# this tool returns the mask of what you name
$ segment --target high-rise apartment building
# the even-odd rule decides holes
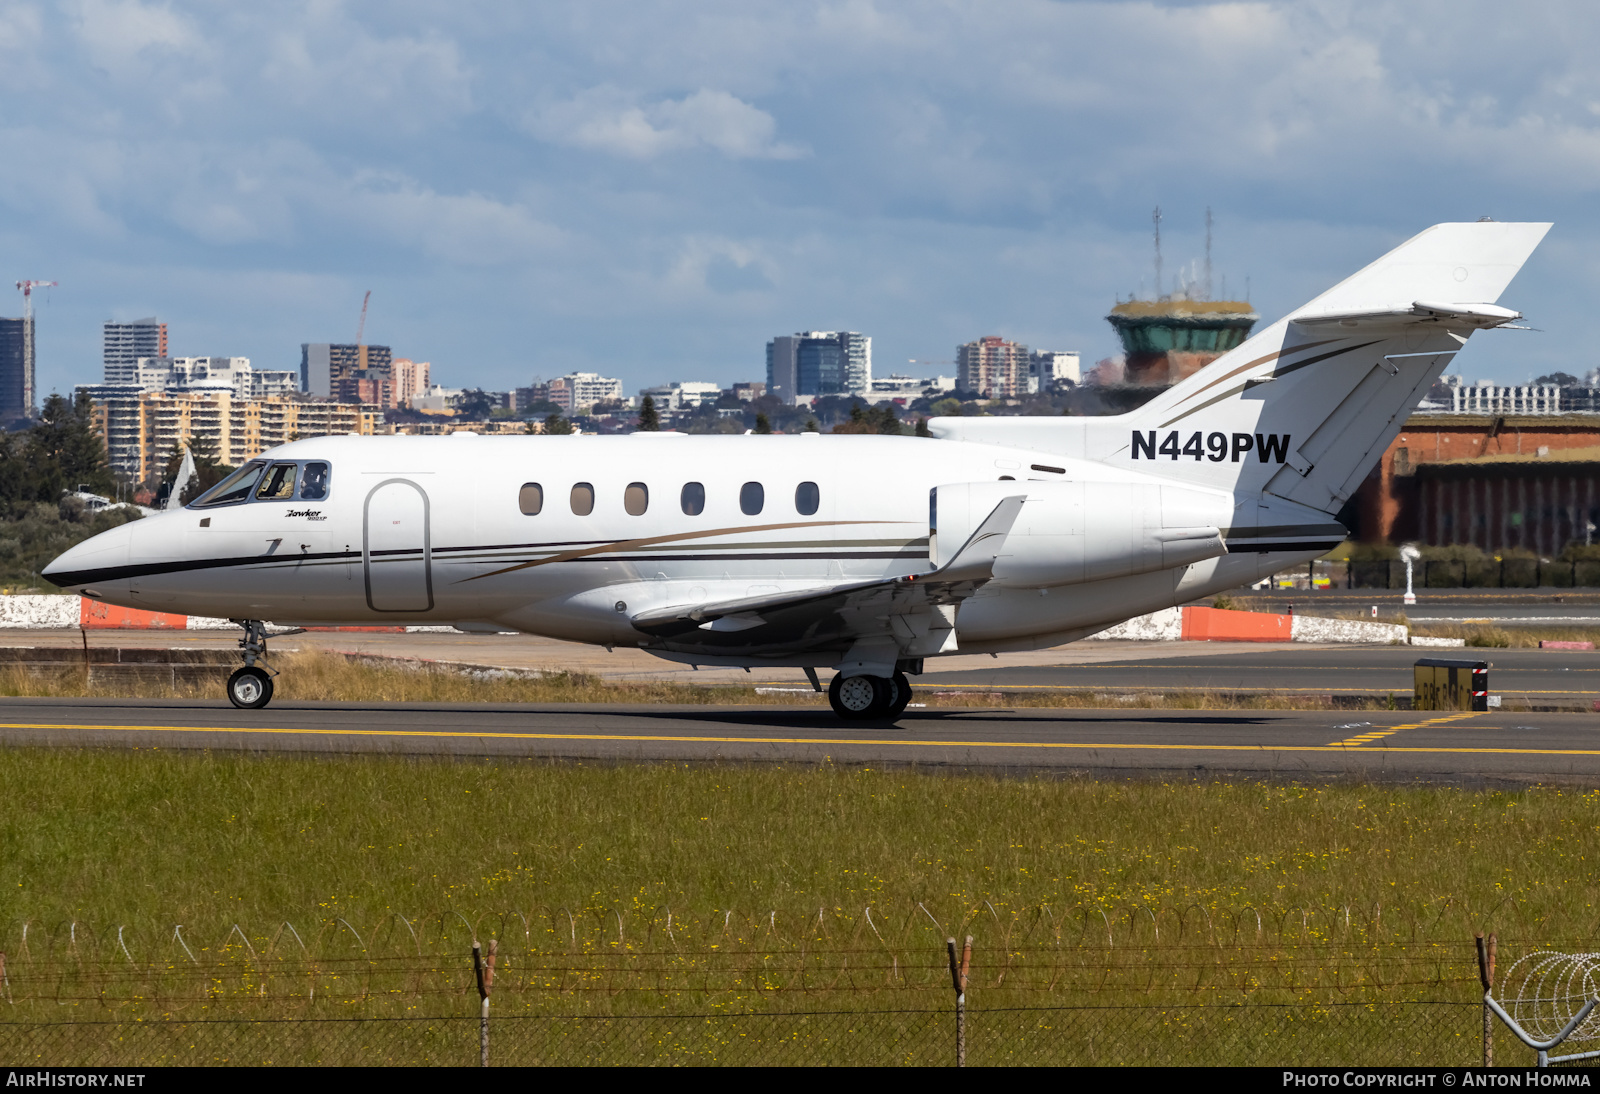
[[[393,406],[407,405],[415,397],[426,393],[430,385],[430,362],[416,362],[407,358],[394,358],[392,362],[392,379],[391,390],[394,401]]]
[[[1060,387],[1071,386],[1081,383],[1081,368],[1080,355],[1076,352],[1034,351],[1029,354],[1030,391],[1048,393]]]
[[[812,331],[774,338],[767,344],[767,392],[787,401],[832,395],[866,395],[872,390],[871,338],[855,332]]]
[[[0,319],[0,428],[8,428],[19,421],[30,417],[34,410],[33,403],[35,364],[33,351],[34,343],[25,325],[33,323],[32,319]]]
[[[987,398],[1004,398],[1025,395],[1029,391],[1030,358],[1027,346],[1007,341],[997,336],[987,336],[957,348],[957,380],[960,391],[975,393]]]
[[[158,322],[155,316],[127,323],[107,322],[102,325],[104,382],[109,385],[135,382],[134,372],[140,358],[164,358],[168,356],[168,337],[167,324]]]
[[[547,399],[559,406],[563,412],[569,415],[576,413],[587,414],[596,402],[618,400],[623,398],[621,380],[603,377],[595,373],[579,372],[552,379],[547,386]]]
[[[298,393],[297,374],[291,370],[265,370],[252,368],[248,357],[181,357],[177,358],[140,358],[129,382],[77,386],[76,390],[87,393],[93,399],[158,392],[231,391],[236,398],[246,399]]]
[[[95,400],[95,423],[107,445],[108,461],[116,475],[124,481],[143,482],[161,473],[172,454],[182,446],[203,442],[223,465],[237,466],[271,448],[302,438],[352,433],[371,434],[384,422],[381,407],[335,402],[312,402],[278,396],[261,399],[239,399],[227,390],[179,392],[121,392]]]
[[[314,396],[354,402],[352,396],[359,391],[383,392],[386,400],[393,399],[393,364],[391,350],[389,346],[347,344],[302,344],[301,390]],[[385,406],[394,406],[394,402],[384,402]]]

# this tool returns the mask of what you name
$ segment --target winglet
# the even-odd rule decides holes
[[[984,581],[992,577],[994,563],[1026,499],[1026,494],[1003,498],[951,560],[939,569],[918,578],[923,581]]]

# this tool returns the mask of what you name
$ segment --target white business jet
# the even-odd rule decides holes
[[[933,440],[866,436],[696,436],[644,432],[625,437],[327,437],[298,441],[265,453],[188,505],[101,533],[53,560],[43,576],[83,596],[133,608],[231,618],[244,626],[243,662],[226,689],[235,706],[264,707],[274,690],[264,662],[267,620],[286,625],[451,624],[465,631],[510,629],[611,647],[628,646],[692,665],[801,667],[820,691],[819,669],[834,671],[828,697],[844,719],[898,716],[912,695],[908,680],[933,656],[1046,648],[1088,635],[1127,618],[1242,585],[1325,552],[1346,535],[1335,516],[1471,333],[1521,318],[1495,302],[1550,225],[1482,222],[1438,225],[1423,232],[1135,411],[1110,418],[933,418]]]

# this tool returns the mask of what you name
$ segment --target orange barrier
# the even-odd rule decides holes
[[[1292,640],[1292,616],[1200,607],[1187,607],[1182,610],[1182,630],[1182,640],[1221,641],[1287,642]]]
[[[107,629],[116,628],[139,629],[168,629],[183,630],[187,629],[188,616],[131,609],[81,597],[80,626],[84,629]]]

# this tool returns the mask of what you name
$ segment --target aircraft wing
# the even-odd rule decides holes
[[[955,608],[991,578],[996,557],[1023,505],[1026,494],[1003,499],[949,562],[927,574],[841,583],[766,595],[652,610],[635,615],[630,622],[639,632],[668,641],[674,648],[700,647],[709,652],[747,652],[759,655],[764,650],[791,652],[838,648],[863,640],[893,640],[903,657],[918,657],[954,649]]]

